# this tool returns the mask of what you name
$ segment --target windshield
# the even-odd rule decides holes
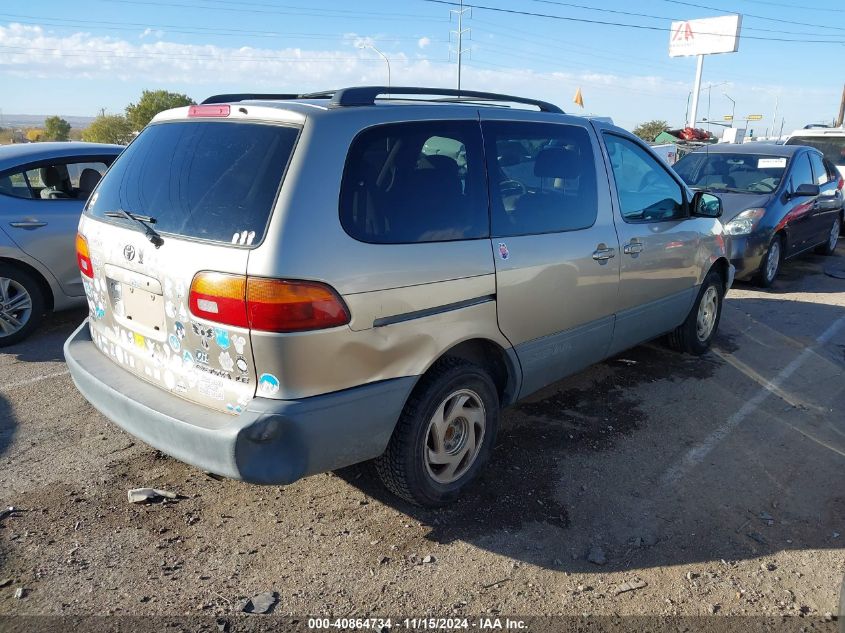
[[[841,136],[815,137],[792,137],[786,141],[786,145],[801,145],[813,147],[821,151],[825,158],[833,163],[834,165],[841,166],[845,165],[845,135]]]
[[[295,127],[234,122],[181,121],[150,126],[124,151],[107,173],[88,205],[87,212],[94,217],[105,218],[107,213],[123,210],[135,215],[154,217],[157,232],[248,246],[261,241],[299,131]],[[108,221],[129,224],[132,220],[108,217]]]
[[[708,190],[745,193],[769,193],[776,190],[786,170],[788,158],[758,154],[700,153],[695,152],[687,155],[673,166],[675,170],[689,186]]]

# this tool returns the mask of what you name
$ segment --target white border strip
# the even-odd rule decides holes
[[[58,372],[36,376],[25,380],[0,385],[0,391],[8,390],[36,383],[48,379],[63,376],[69,374],[69,370],[66,369]]]

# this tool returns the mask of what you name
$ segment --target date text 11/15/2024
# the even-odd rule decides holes
[[[392,619],[388,618],[345,618],[308,618],[308,628],[317,630],[324,629],[334,629],[341,630],[354,629],[358,630],[367,629],[378,631],[394,628],[400,628],[412,630],[527,630],[527,625],[525,621],[518,619],[491,617],[485,617],[475,620],[467,618],[437,618],[433,617]]]

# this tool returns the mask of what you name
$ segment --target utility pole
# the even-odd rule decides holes
[[[697,55],[697,63],[696,74],[693,91],[691,109],[689,114],[688,127],[695,128],[695,124],[698,112],[699,96],[701,89],[701,82],[703,67],[704,55]]]
[[[724,92],[723,91],[723,96],[724,96],[732,102],[731,121],[731,127],[735,127],[734,126],[735,111],[736,101]]]
[[[774,114],[772,121],[772,134],[774,134],[775,128],[777,122],[779,105],[779,96],[777,96],[776,99]]]
[[[464,29],[462,25],[464,13],[471,10],[471,8],[464,8],[463,4],[463,0],[460,0],[460,8],[456,9],[450,10],[450,14],[457,14],[458,26],[456,31],[449,32],[457,36],[457,47],[456,51],[457,57],[457,90],[460,91],[461,87],[462,57],[465,51],[462,46],[462,42],[464,33],[468,33],[470,29]]]
[[[844,86],[839,110],[839,114],[836,123],[835,127],[841,127],[845,122],[845,86]]]

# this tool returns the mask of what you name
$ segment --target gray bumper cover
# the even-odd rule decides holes
[[[384,451],[406,400],[418,377],[393,379],[320,396],[291,401],[255,398],[239,417],[217,412],[174,396],[126,371],[102,354],[92,343],[87,319],[64,344],[65,359],[76,386],[89,402],[108,418],[136,437],[175,458],[212,473],[260,484],[286,484],[308,475],[332,470],[376,457]]]

